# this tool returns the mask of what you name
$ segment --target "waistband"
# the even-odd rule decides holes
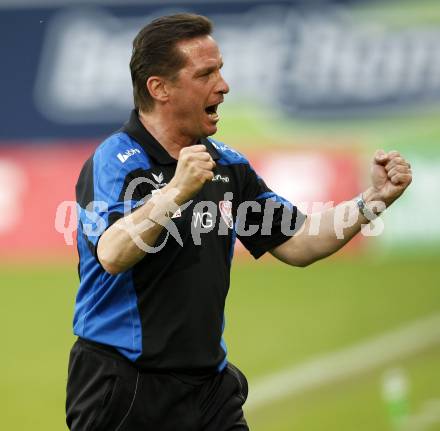
[[[184,369],[164,369],[156,368],[152,369],[143,367],[136,363],[131,361],[121,354],[115,347],[96,342],[79,337],[78,337],[75,343],[86,349],[92,350],[98,353],[110,356],[125,364],[135,368],[142,374],[163,374],[170,375],[180,380],[185,383],[196,385],[201,384],[219,374],[218,369],[190,369],[192,370]]]
[[[107,345],[89,340],[79,337],[78,337],[75,343],[80,346],[94,351],[100,353],[111,356],[116,359],[129,364],[134,365],[134,363],[129,360],[124,356],[115,348],[113,346]]]

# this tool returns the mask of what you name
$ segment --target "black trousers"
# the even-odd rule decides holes
[[[66,409],[66,421],[70,431],[250,431],[243,416],[242,406],[246,400],[248,389],[246,378],[238,368],[230,364],[220,373],[199,384],[192,384],[183,381],[174,375],[162,373],[142,373],[128,361],[109,351],[104,351],[79,338],[71,349],[68,374]]]

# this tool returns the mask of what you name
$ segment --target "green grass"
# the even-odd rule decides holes
[[[264,430],[284,431],[309,430],[364,431],[381,431],[391,430],[391,416],[387,405],[382,399],[382,378],[385,371],[393,367],[392,363],[389,367],[381,367],[368,373],[308,392],[300,396],[288,398],[263,408],[249,417],[253,431]],[[439,399],[440,393],[440,348],[438,347],[421,354],[404,360],[400,360],[396,365],[403,371],[410,383],[410,393],[408,397],[409,411],[410,415],[422,413],[424,400]],[[440,422],[427,429],[431,431],[440,429]]]
[[[440,312],[440,277],[439,260],[436,256],[425,259],[364,259],[360,260],[342,259],[318,263],[306,269],[293,269],[280,264],[265,266],[250,264],[241,266],[234,272],[228,306],[228,330],[226,336],[232,361],[237,362],[251,379],[265,374],[350,345],[419,318]],[[377,431],[390,429],[386,410],[380,394],[380,376],[386,368],[382,367],[368,374],[275,403],[248,413],[248,417],[254,431],[267,430]],[[440,339],[438,346],[414,358],[404,358],[396,364],[390,363],[386,367],[403,366],[410,376],[414,391],[411,393],[414,412],[423,399],[440,398]]]
[[[64,391],[69,348],[74,338],[71,334],[71,324],[76,286],[75,264],[58,266],[52,265],[41,266],[26,270],[22,267],[1,267],[2,286],[0,290],[2,309],[1,315],[3,332],[2,348],[3,354],[0,359],[1,377],[0,401],[4,407],[0,419],[0,430],[63,430]]]
[[[264,374],[271,368],[276,369],[321,353],[339,348],[359,340],[398,326],[403,322],[414,320],[419,316],[440,312],[440,298],[438,258],[434,256],[426,259],[388,259],[384,260],[370,259],[356,260],[341,258],[318,262],[307,268],[292,268],[275,262],[269,265],[250,264],[242,265],[232,273],[232,288],[228,301],[227,338],[232,360],[237,359],[249,374],[254,375]]]
[[[436,256],[416,259],[353,259],[341,258],[319,263],[305,269],[296,269],[272,262],[249,262],[236,264],[232,276],[232,285],[227,307],[226,337],[230,359],[243,369],[251,381],[257,377],[351,344],[418,318],[440,312],[439,265]],[[72,342],[71,323],[77,280],[75,264],[48,265],[25,270],[19,266],[1,267],[2,341],[0,399],[3,409],[0,419],[0,430],[60,431],[64,429],[64,396],[68,355]],[[325,387],[276,402],[247,415],[253,431],[314,430],[356,431],[361,430],[376,431],[387,430],[386,408],[380,398],[380,376],[384,369],[378,369],[331,387]],[[411,381],[411,407],[416,411],[424,400],[440,397],[440,348],[434,347],[414,357],[404,358],[397,364],[405,369]]]

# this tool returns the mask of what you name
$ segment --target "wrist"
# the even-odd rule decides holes
[[[179,206],[180,206],[178,198],[179,192],[177,188],[167,186],[160,189],[155,190],[155,191],[149,202],[149,213],[147,218],[152,221],[163,226],[168,223],[169,220],[175,212],[179,210]]]
[[[381,201],[381,199],[378,192],[375,188],[371,187],[369,187],[369,188],[362,192],[360,195],[366,204],[368,204],[371,202]]]
[[[366,219],[370,221],[376,218],[386,209],[386,205],[383,201],[379,196],[377,192],[374,188],[369,188],[363,192],[354,199],[357,206],[360,212]]]
[[[172,196],[173,200],[177,206],[181,206],[182,205],[189,200],[190,197],[186,194],[183,188],[173,178],[170,182],[170,183],[161,189],[161,193],[170,196]]]
[[[370,187],[362,193],[363,198],[368,205],[370,202],[377,203],[379,202],[386,207],[388,207],[393,203],[396,198],[384,198],[381,192],[375,188],[374,187]]]

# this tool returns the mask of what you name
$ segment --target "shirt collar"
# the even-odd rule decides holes
[[[143,125],[139,119],[137,110],[132,110],[129,120],[126,122],[121,130],[126,133],[140,144],[149,156],[153,157],[159,164],[170,164],[177,163],[177,160],[172,157],[165,149],[151,134]],[[220,158],[219,154],[210,141],[206,138],[201,138],[200,143],[206,146],[208,152],[211,156],[213,160],[217,160]]]

